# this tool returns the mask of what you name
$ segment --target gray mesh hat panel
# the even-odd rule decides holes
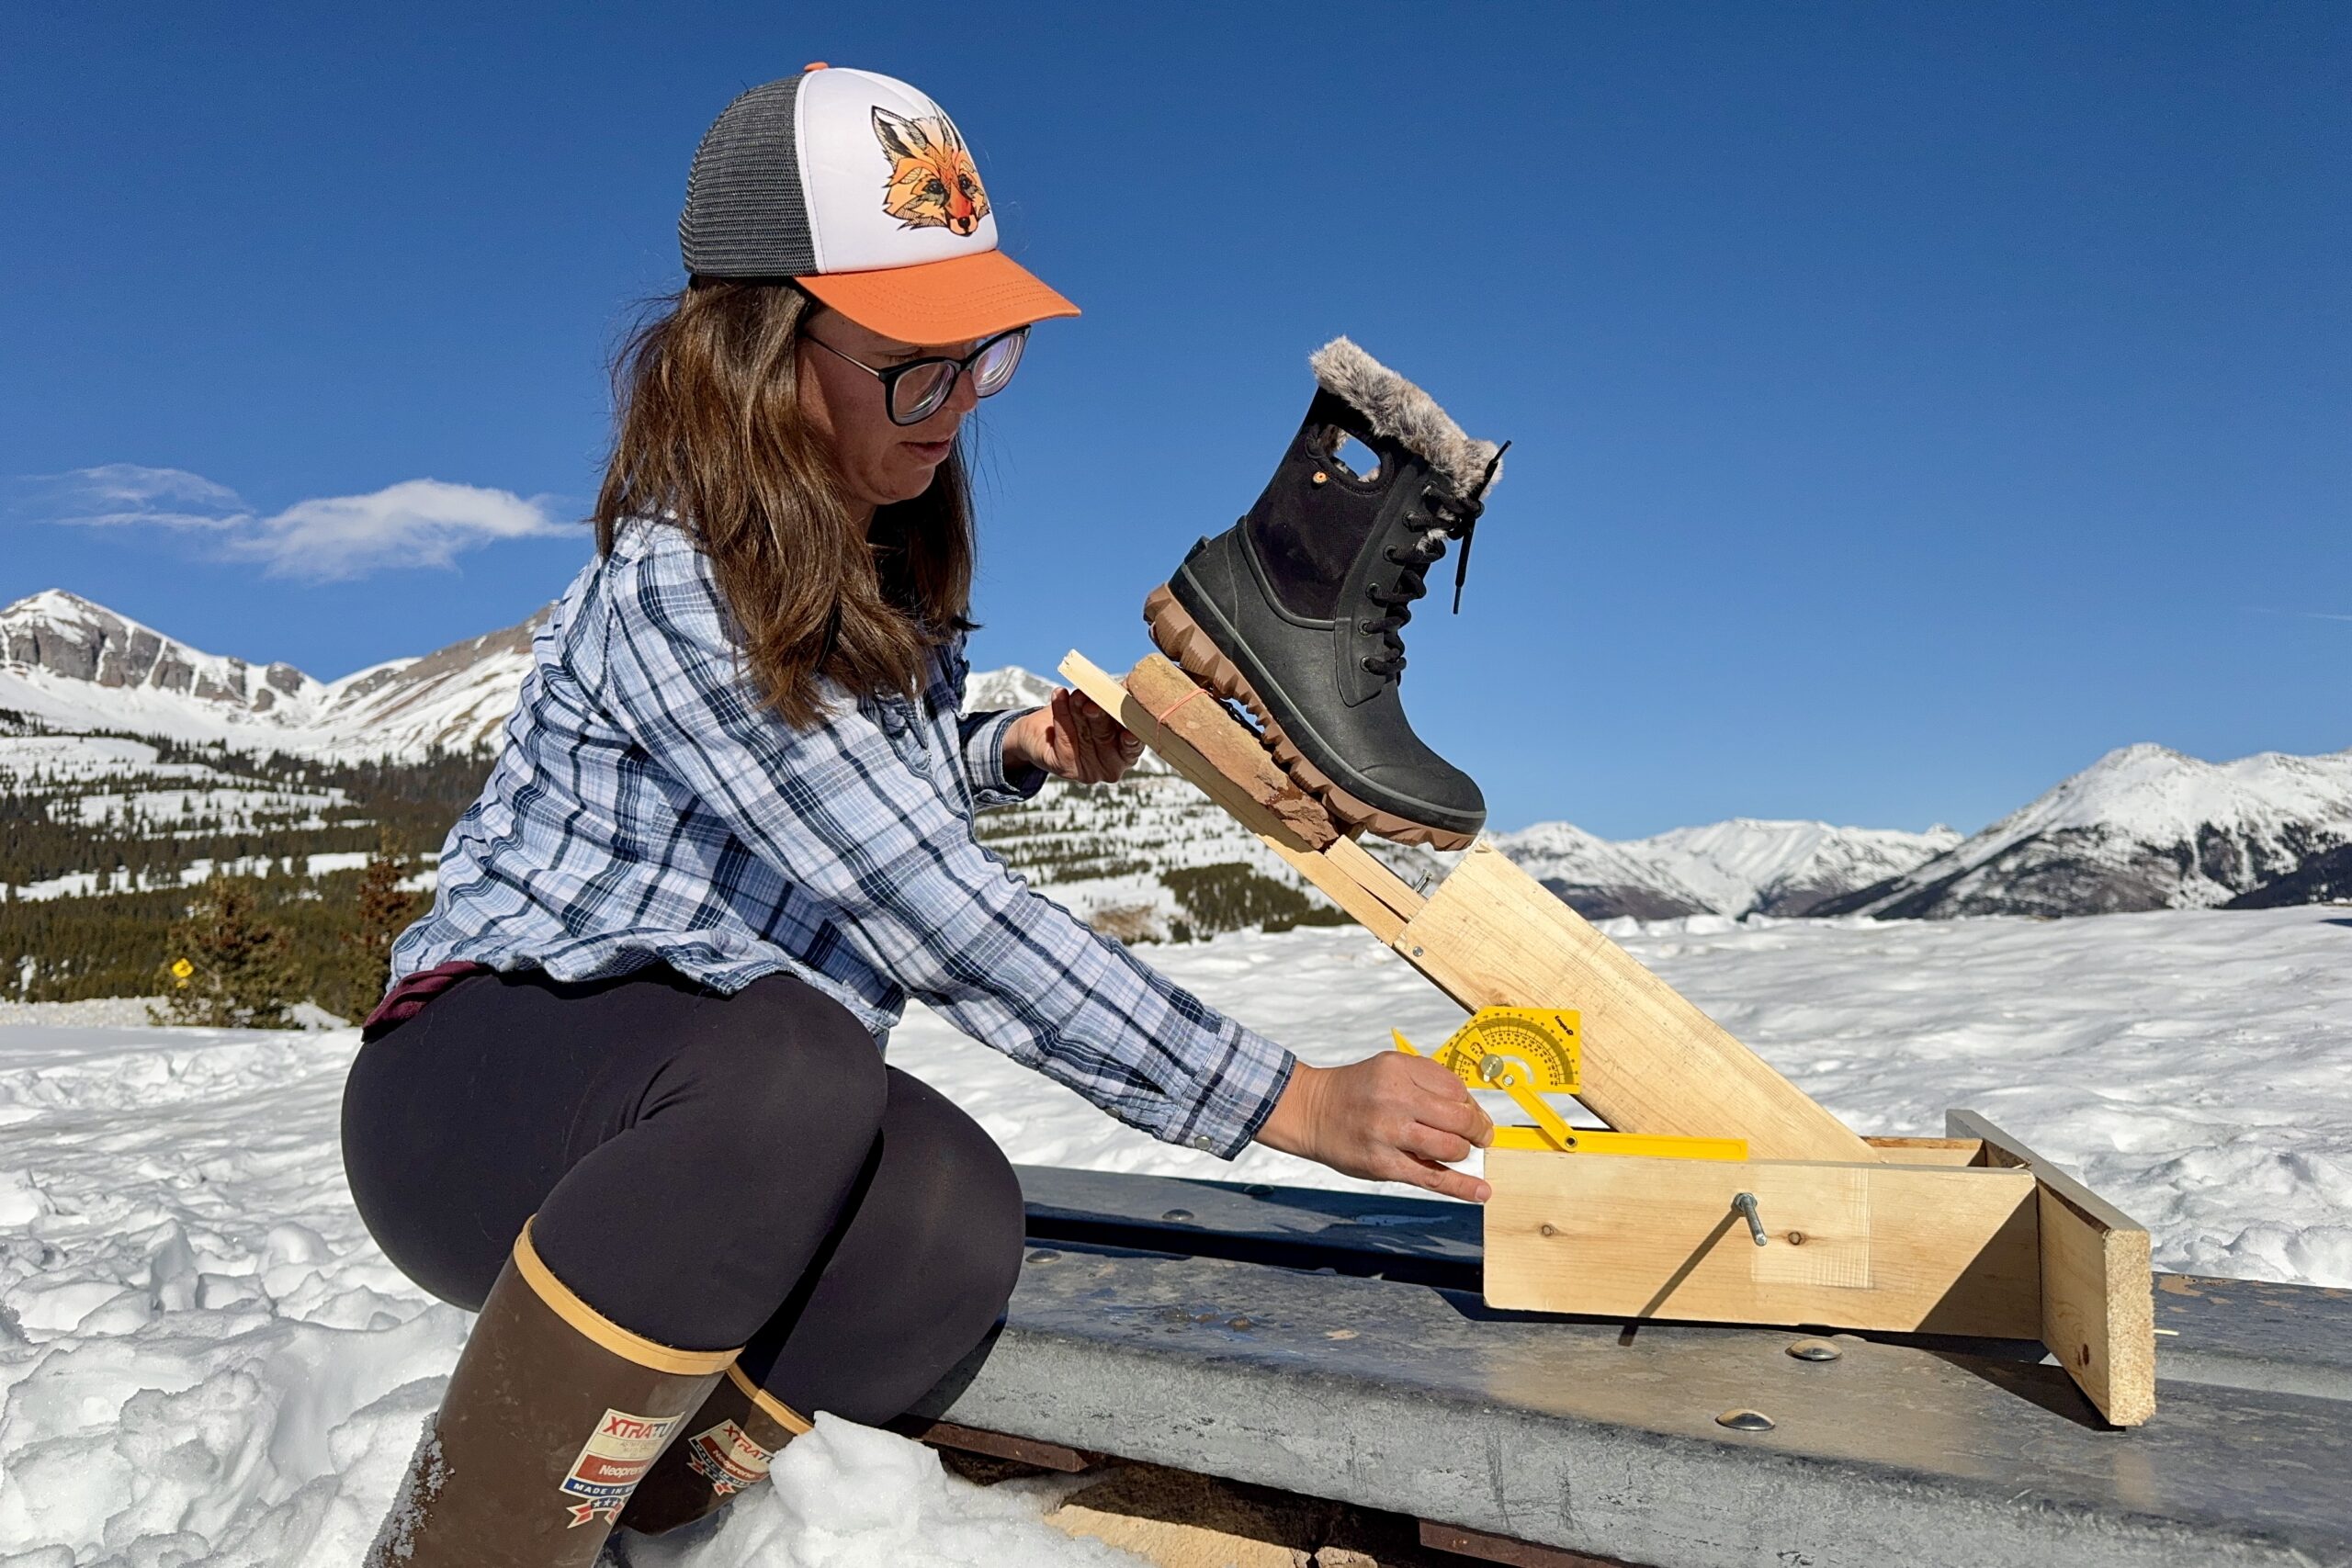
[[[816,272],[814,241],[800,175],[795,131],[796,103],[801,77],[795,75],[752,88],[732,102],[706,133],[694,158],[679,232],[683,258],[689,275],[707,277],[766,278],[803,276]]]

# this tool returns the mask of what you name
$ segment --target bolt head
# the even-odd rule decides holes
[[[1762,1432],[1773,1430],[1776,1425],[1767,1415],[1752,1409],[1736,1408],[1722,1412],[1716,1418],[1717,1424],[1730,1429],[1747,1432]]]
[[[1814,1337],[1794,1341],[1786,1348],[1786,1354],[1801,1360],[1815,1362],[1827,1362],[1840,1359],[1842,1353],[1835,1345],[1825,1339]]]

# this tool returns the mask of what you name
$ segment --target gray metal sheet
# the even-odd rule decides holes
[[[1315,1268],[1478,1292],[1483,1260],[1481,1213],[1475,1206],[1453,1201],[1284,1187],[1021,1167],[1032,1235],[1046,1241],[1069,1241]],[[2159,1379],[2352,1400],[2352,1292],[2159,1272],[2156,1299]],[[1874,1338],[2015,1358],[2026,1352],[1986,1342],[1873,1334]]]
[[[1563,1320],[1490,1312],[1475,1296],[1422,1286],[1215,1259],[1158,1257],[1065,1246],[1034,1247],[1001,1334],[967,1361],[922,1412],[975,1426],[1351,1502],[1665,1568],[1926,1564],[2352,1563],[2352,1437],[2342,1404],[2291,1395],[2184,1383],[2167,1389],[2154,1422],[2129,1433],[2106,1429],[2059,1369],[1842,1337],[1839,1361],[1810,1364],[1787,1356],[1787,1331]],[[1760,1408],[1779,1424],[1768,1434],[1732,1433],[1713,1419],[1730,1406]]]

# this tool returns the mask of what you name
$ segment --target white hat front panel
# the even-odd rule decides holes
[[[804,75],[796,98],[796,136],[819,273],[897,268],[997,249],[997,226],[972,156],[953,123],[931,99],[907,84],[875,73],[829,67]]]

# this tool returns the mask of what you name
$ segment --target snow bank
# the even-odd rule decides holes
[[[465,1337],[467,1316],[424,1298],[380,1258],[351,1209],[335,1144],[339,1095],[356,1036],[87,1026],[17,1012],[0,1022],[0,1568],[347,1568],[363,1551]],[[1939,1133],[1945,1108],[1972,1105],[2077,1171],[2153,1229],[2162,1267],[2352,1287],[2352,911],[2306,908],[2246,913],[2172,911],[2052,923],[2009,919],[1929,923],[1668,921],[1633,925],[1620,939],[1848,1121],[1868,1132]],[[714,1530],[639,1550],[639,1563],[862,1568],[868,1564],[1104,1563],[1135,1561],[1040,1524],[1061,1483],[971,1489],[901,1439],[831,1420],[783,1456],[776,1487],[742,1500]],[[1392,1025],[1428,1045],[1451,1030],[1460,1012],[1363,932],[1350,929],[1239,936],[1147,953],[1181,982],[1316,1062],[1333,1066],[1383,1046]],[[891,1059],[965,1103],[1017,1161],[1343,1187],[1365,1186],[1262,1148],[1230,1165],[1124,1130],[1065,1090],[917,1012],[891,1043]]]

